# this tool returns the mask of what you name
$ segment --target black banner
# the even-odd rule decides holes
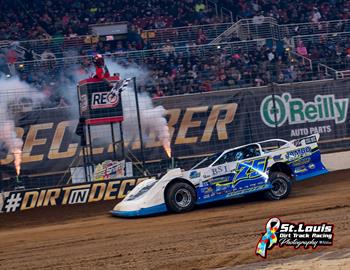
[[[144,179],[140,178],[136,179],[130,179],[116,180],[100,181],[71,185],[29,190],[18,190],[0,194],[0,213],[10,213],[18,211],[22,211],[41,207],[56,206],[79,204],[84,204],[102,201],[113,200],[117,202],[121,201],[127,194],[131,190]]]
[[[171,135],[171,145],[174,157],[181,158],[188,158],[221,151],[225,149],[257,141],[274,138],[280,138],[289,140],[309,135],[317,132],[321,134],[320,147],[322,151],[337,151],[350,147],[349,107],[350,85],[349,80],[302,83],[225,91],[169,97],[154,100],[156,105],[163,105],[167,111],[168,124]],[[23,157],[23,174],[31,175],[36,174],[43,174],[66,171],[70,166],[80,164],[82,155],[79,145],[79,139],[74,133],[78,119],[70,119],[68,109],[53,109],[34,112],[28,112],[18,115],[17,128],[17,135],[24,138]],[[145,138],[145,156],[148,162],[163,160],[167,158],[159,140],[150,132]],[[112,158],[112,145],[96,137],[93,144],[96,163]],[[4,177],[14,174],[12,155],[6,155],[5,149],[0,156],[1,168]],[[131,143],[126,139],[126,143],[134,155],[140,157],[140,145],[138,141]]]

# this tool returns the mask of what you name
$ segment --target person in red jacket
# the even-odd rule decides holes
[[[95,73],[94,78],[103,79],[111,77],[107,67],[104,62],[104,57],[100,54],[96,54],[93,58],[93,62],[95,66]]]

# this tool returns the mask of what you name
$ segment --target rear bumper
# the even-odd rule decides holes
[[[124,210],[120,209],[112,210],[111,213],[113,216],[124,217],[130,217],[145,216],[157,214],[167,212],[167,208],[165,204],[161,204],[159,205],[158,205],[146,208],[142,208],[137,210]]]

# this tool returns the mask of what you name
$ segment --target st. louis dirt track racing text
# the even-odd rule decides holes
[[[316,134],[303,138],[290,141],[275,139],[245,145],[224,151],[205,158],[188,171],[184,171],[179,168],[168,171],[161,179],[147,179],[137,186],[126,196],[124,200],[116,205],[111,214],[117,216],[140,216],[156,214],[169,211],[179,213],[192,210],[195,205],[237,197],[256,192],[262,192],[268,200],[278,200],[287,198],[291,191],[293,181],[299,181],[329,172],[321,162],[321,155],[317,144],[320,134]]]

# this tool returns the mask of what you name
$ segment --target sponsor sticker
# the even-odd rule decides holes
[[[298,249],[303,246],[305,250],[310,248],[315,249],[320,246],[332,246],[334,238],[334,225],[325,222],[318,224],[307,224],[303,222],[298,223],[284,222],[275,217],[268,220],[265,227],[265,232],[261,234],[255,250],[255,254],[260,257],[266,259],[268,254],[268,250],[270,250],[276,246],[283,247],[289,246]]]
[[[201,176],[201,173],[197,171],[191,171],[190,174],[190,179],[197,178]]]
[[[311,155],[312,151],[311,147],[307,146],[307,147],[302,148],[290,151],[289,150],[286,154],[286,159],[290,161],[298,158],[302,158]]]
[[[125,175],[125,160],[119,161],[106,160],[96,166],[94,174],[94,180],[97,181],[107,180],[124,177]]]
[[[111,108],[115,107],[118,105],[119,101],[119,97],[118,95],[114,95],[109,92],[94,92],[96,93],[92,93],[91,102],[91,109]]]

